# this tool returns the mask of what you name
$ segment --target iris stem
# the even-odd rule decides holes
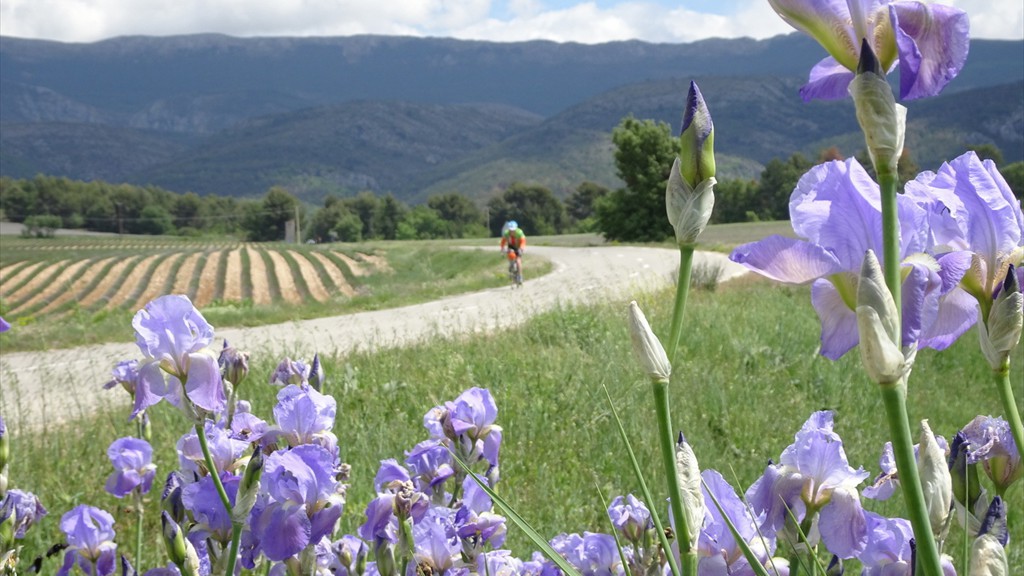
[[[886,284],[891,292],[897,314],[901,318],[902,314],[900,240],[900,233],[898,217],[897,189],[898,181],[897,175],[893,171],[877,166],[881,197],[883,252],[883,274]],[[902,346],[901,339],[901,331],[893,336],[897,346]],[[897,325],[902,326],[901,322]]]
[[[135,566],[142,571],[143,564],[142,560],[143,540],[143,522],[144,508],[143,497],[140,487],[135,487],[134,492],[137,518],[136,535],[136,539]]]
[[[942,576],[939,555],[928,515],[919,473],[914,454],[913,444],[906,407],[906,395],[905,386],[900,383],[880,385],[890,431],[893,450],[899,474],[901,487],[916,543],[916,562],[921,574],[925,576]]]
[[[671,364],[675,367],[675,359],[681,336],[683,315],[685,310],[691,279],[692,266],[694,251],[694,245],[680,246],[680,261],[671,329],[668,352]]]
[[[1016,404],[1010,380],[1010,367],[1009,362],[1005,362],[1002,369],[994,372],[994,375],[999,393],[1010,429],[1019,454],[1022,460],[1024,460],[1024,425],[1022,425],[1021,417]]]
[[[680,567],[683,576],[696,576],[697,560],[696,550],[690,547],[690,533],[686,517],[683,512],[681,491],[675,465],[675,442],[672,431],[669,405],[668,400],[668,380],[653,380],[653,389],[662,456],[668,484],[672,516],[675,521],[676,537],[679,546],[681,562]]]
[[[233,507],[223,485],[209,449],[204,423],[196,423],[194,427],[196,431],[207,469],[213,481],[219,497],[229,517],[233,517]],[[232,541],[229,549],[233,552],[228,556],[226,576],[233,576],[242,527],[240,523],[233,520]]]

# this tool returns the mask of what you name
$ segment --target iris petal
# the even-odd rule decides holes
[[[800,88],[801,97],[805,103],[815,99],[824,100],[834,100],[843,99],[849,97],[848,86],[855,76],[849,69],[831,57],[827,57],[815,65],[811,70],[807,84]]]
[[[851,558],[863,550],[867,543],[867,522],[864,511],[855,490],[839,489],[833,493],[830,503],[822,509],[819,518],[819,529],[823,542],[830,552],[842,558]]]
[[[888,7],[899,53],[900,83],[901,99],[913,99],[938,95],[942,90],[962,69],[966,61],[969,49],[969,21],[966,13],[952,7],[921,2],[895,2]]]
[[[819,317],[821,324],[821,354],[829,359],[836,360],[857,345],[858,341],[856,314],[845,302],[832,284],[825,280],[817,280],[812,284],[811,297],[812,303]]]
[[[834,255],[820,246],[801,240],[776,235],[757,242],[746,244],[737,248],[730,257],[734,261],[777,281],[799,284],[804,284],[821,277],[841,272],[844,268]]]

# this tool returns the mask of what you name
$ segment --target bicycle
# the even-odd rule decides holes
[[[509,250],[507,252],[509,259],[509,263],[508,272],[510,284],[512,285],[513,289],[521,287],[523,282],[523,279],[521,267],[521,262],[515,251]]]

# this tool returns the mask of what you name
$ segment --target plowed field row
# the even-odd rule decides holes
[[[387,268],[386,262],[371,255],[359,255],[355,258],[337,251],[325,250],[306,250],[236,244],[193,249],[179,246],[174,251],[162,251],[154,245],[139,246],[140,251],[114,255],[107,253],[75,259],[68,257],[34,261],[6,258],[0,269],[0,296],[5,316],[9,321],[19,317],[60,315],[76,308],[93,311],[121,308],[138,309],[157,296],[167,293],[185,293],[201,308],[215,303],[240,302],[249,298],[255,305],[267,305],[279,300],[292,305],[312,300],[321,302],[353,296],[356,292],[348,280]]]

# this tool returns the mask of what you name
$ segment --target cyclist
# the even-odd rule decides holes
[[[500,244],[502,252],[507,254],[510,261],[515,260],[521,276],[522,272],[522,255],[525,249],[526,243],[526,236],[515,220],[510,220],[503,226]]]

